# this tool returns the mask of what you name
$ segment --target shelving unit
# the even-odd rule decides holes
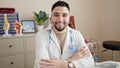
[[[32,68],[34,67],[35,53],[35,34],[28,34],[18,37],[14,36],[8,37],[0,37],[0,68]]]

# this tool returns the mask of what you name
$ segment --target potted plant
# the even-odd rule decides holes
[[[34,16],[34,19],[39,26],[44,24],[45,22],[48,18],[47,13],[44,11],[40,10],[37,14],[37,12],[32,13],[34,14],[33,18]]]

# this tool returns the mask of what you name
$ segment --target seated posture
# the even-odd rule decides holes
[[[92,56],[88,48],[85,43],[84,39],[81,33],[77,30],[71,28],[67,25],[69,24],[70,10],[68,3],[67,3],[63,1],[58,1],[52,6],[51,13],[51,20],[52,24],[48,26],[49,27],[45,29],[38,32],[36,36],[36,56],[34,68],[94,68],[94,61]]]

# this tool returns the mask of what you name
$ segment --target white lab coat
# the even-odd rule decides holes
[[[41,68],[39,67],[40,59],[58,58],[62,60],[66,60],[70,58],[74,53],[70,53],[69,50],[70,40],[70,36],[74,37],[73,38],[73,41],[76,45],[77,50],[79,50],[81,46],[85,46],[87,47],[84,41],[84,39],[80,32],[76,30],[72,29],[69,27],[67,27],[67,39],[66,39],[63,51],[63,53],[61,56],[61,51],[59,50],[61,50],[59,45],[55,34],[51,28],[51,24],[47,29],[39,31],[36,36],[36,56],[34,68]],[[85,57],[85,58],[73,61],[74,65],[75,63],[76,68],[94,68],[94,61],[92,55],[89,57]],[[73,33],[70,33],[70,29],[72,32]],[[47,31],[49,30],[52,32]]]

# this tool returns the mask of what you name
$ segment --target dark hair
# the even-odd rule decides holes
[[[51,9],[52,12],[54,8],[58,6],[65,7],[70,11],[69,4],[63,1],[58,1],[54,3]]]

